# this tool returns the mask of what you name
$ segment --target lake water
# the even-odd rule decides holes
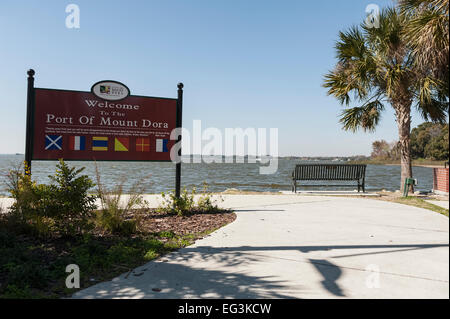
[[[195,186],[199,189],[204,181],[208,184],[210,191],[220,192],[230,188],[251,191],[269,191],[274,192],[284,190],[290,190],[291,184],[290,175],[296,163],[331,163],[329,162],[309,162],[290,159],[279,159],[277,173],[270,175],[263,175],[259,174],[260,163],[214,163],[210,164],[200,163],[182,164],[182,186],[190,189]],[[174,189],[175,179],[175,164],[166,162],[97,162],[103,184],[112,185],[125,179],[125,188],[129,189],[136,181],[144,188],[146,193],[157,193]],[[400,166],[380,165],[368,165],[366,172],[366,191],[376,191],[384,189],[392,191],[399,189],[400,179]],[[10,168],[21,163],[24,159],[23,155],[0,155],[0,194],[7,195],[5,184],[7,174]],[[34,161],[32,167],[32,173],[33,179],[40,183],[49,181],[47,177],[55,171],[56,161]],[[416,190],[428,191],[432,189],[432,169],[424,167],[413,167],[414,178],[418,179],[419,184]],[[85,173],[95,179],[95,162],[67,162],[71,165],[78,167],[86,167]],[[333,190],[341,188],[310,186],[306,188],[299,187],[299,190]]]

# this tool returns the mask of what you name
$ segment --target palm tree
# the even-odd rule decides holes
[[[414,55],[417,68],[422,71],[424,76],[431,76],[441,82],[443,91],[448,98],[449,92],[449,13],[449,0],[399,0],[399,7],[402,13],[408,17],[408,22],[404,31],[405,38],[411,48]]]
[[[345,106],[340,119],[344,129],[355,132],[360,128],[366,131],[373,131],[378,123],[387,102],[394,108],[398,129],[401,164],[401,176],[400,187],[403,191],[404,179],[412,176],[412,170],[410,152],[410,141],[411,107],[415,106],[425,120],[441,122],[445,121],[447,116],[447,104],[437,82],[430,77],[424,77],[417,69],[412,51],[403,35],[407,19],[405,15],[401,14],[394,8],[388,8],[381,11],[379,18],[379,27],[372,27],[363,23],[359,27],[355,26],[344,32],[340,32],[336,47],[338,61],[336,67],[325,76],[324,87],[328,88],[328,94],[334,96]],[[350,107],[352,99],[361,104],[355,107]]]

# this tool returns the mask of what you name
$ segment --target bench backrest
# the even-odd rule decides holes
[[[297,180],[343,180],[347,181],[352,180],[358,180],[363,179],[365,175],[366,165],[362,164],[297,164],[293,173],[293,178]]]

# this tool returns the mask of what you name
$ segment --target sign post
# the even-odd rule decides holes
[[[171,98],[131,95],[128,87],[122,83],[111,80],[100,81],[94,84],[89,92],[81,91],[41,88],[34,88],[34,70],[30,69],[27,73],[28,77],[26,137],[25,155],[26,174],[31,174],[31,166],[32,160],[57,160],[61,159],[76,161],[146,161],[171,162],[170,151],[176,141],[170,139],[171,131],[182,126],[182,107],[183,83],[178,83],[178,98]],[[181,163],[176,163],[176,195],[180,197],[181,171]],[[178,142],[181,142],[181,132],[178,137]]]
[[[180,133],[178,137],[179,149],[178,156],[179,154],[179,161],[176,165],[176,185],[175,194],[178,199],[180,197],[181,185],[181,157],[182,153],[181,148],[181,140],[182,136],[180,130],[179,134]],[[182,82],[177,85],[178,89],[177,108],[177,115],[176,117],[177,121],[176,125],[178,129],[182,129],[182,112],[183,92],[183,88],[184,86]]]
[[[28,76],[27,99],[27,109],[26,128],[26,132],[25,155],[25,174],[31,174],[32,149],[33,131],[34,106],[34,80],[35,70],[31,69],[27,71]]]

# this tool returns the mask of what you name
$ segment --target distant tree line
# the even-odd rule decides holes
[[[411,130],[411,151],[413,158],[421,158],[437,160],[449,160],[449,124],[441,124],[426,122]]]
[[[400,160],[399,145],[398,141],[397,141],[390,143],[384,140],[380,140],[372,143],[372,148],[371,159],[382,160]]]
[[[426,122],[411,130],[411,155],[413,159],[444,160],[449,160],[449,124],[443,124]],[[400,160],[400,150],[399,143],[396,141],[389,143],[383,139],[372,143],[372,149],[371,158],[379,160]]]

